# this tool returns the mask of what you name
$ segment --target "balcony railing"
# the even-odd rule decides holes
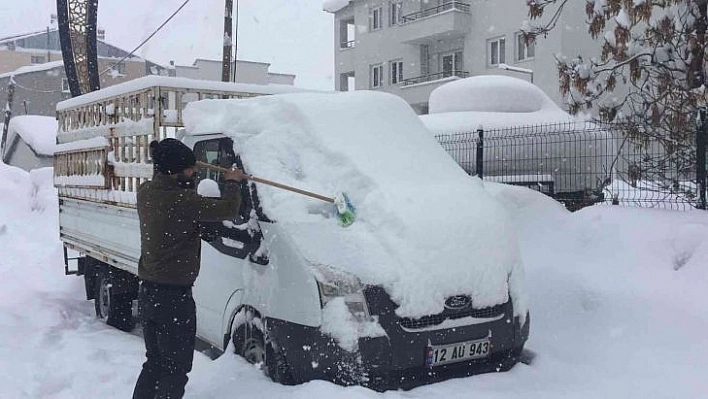
[[[469,13],[470,11],[470,4],[459,1],[450,1],[452,2],[445,3],[441,5],[423,10],[402,16],[402,21],[403,24],[409,23],[420,19],[439,14],[446,11],[451,10],[457,10],[462,12]]]
[[[340,47],[341,49],[354,48],[355,46],[355,40],[351,40],[353,41],[344,41],[340,43]]]
[[[465,78],[469,76],[469,72],[465,71],[459,71],[445,71],[433,74],[430,74],[403,80],[403,86],[407,86],[416,84],[420,83],[429,82],[437,80],[446,78],[453,77]]]

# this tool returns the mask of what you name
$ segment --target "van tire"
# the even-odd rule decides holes
[[[113,290],[115,283],[112,275],[107,269],[102,269],[98,274],[95,283],[94,300],[96,316],[107,324],[123,331],[132,331],[134,324],[132,313],[132,297],[127,294],[116,294]]]
[[[249,309],[241,309],[248,315],[244,323],[234,329],[232,336],[235,352],[241,356],[250,363],[255,364],[261,363],[265,374],[275,382],[285,385],[294,385],[295,381],[289,366],[281,351],[277,350],[278,346],[276,342],[272,340],[267,343],[263,332],[252,320],[257,317],[261,317],[254,311]]]

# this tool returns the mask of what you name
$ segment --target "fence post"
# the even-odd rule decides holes
[[[12,116],[12,110],[14,93],[15,89],[15,85],[14,76],[10,76],[8,86],[8,92],[7,101],[5,109],[2,130],[2,135],[0,139],[0,161],[4,161],[5,155],[7,137],[8,133],[9,123]]]
[[[700,108],[700,119],[696,139],[696,172],[697,188],[699,191],[699,198],[697,206],[698,209],[707,210],[706,195],[706,156],[708,136],[708,124],[706,108]]]
[[[476,175],[481,179],[483,179],[483,146],[484,132],[482,128],[479,128],[477,132],[478,134],[478,140],[476,148]]]

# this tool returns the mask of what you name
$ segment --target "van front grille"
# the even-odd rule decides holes
[[[466,317],[483,318],[493,318],[502,315],[504,311],[505,304],[496,305],[496,306],[479,309],[470,308],[458,311],[451,311],[447,310],[439,314],[426,316],[417,319],[407,318],[401,318],[399,322],[401,326],[407,329],[419,329],[427,327],[436,326],[441,324],[446,320],[452,320]]]

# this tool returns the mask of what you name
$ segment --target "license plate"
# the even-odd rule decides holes
[[[429,345],[427,349],[426,364],[427,367],[432,367],[469,360],[483,358],[489,356],[490,350],[490,342],[488,338],[483,339],[452,344],[435,346]]]

